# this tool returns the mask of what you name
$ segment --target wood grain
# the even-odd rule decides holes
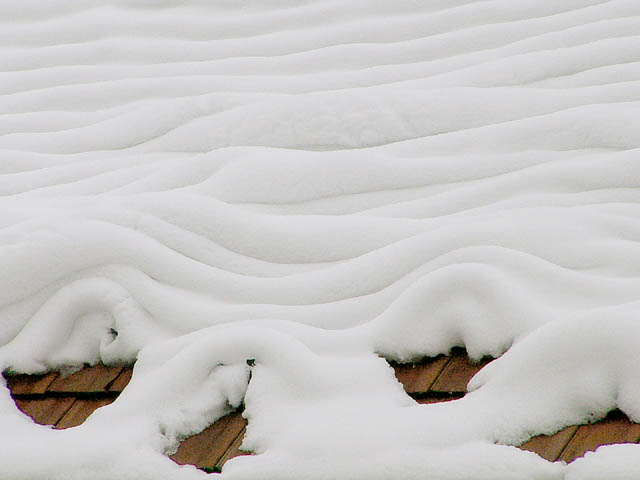
[[[64,429],[74,427],[81,424],[97,409],[109,404],[114,400],[106,398],[108,399],[79,399],[75,401],[71,407],[56,424],[56,429]]]
[[[407,364],[402,364],[392,363],[397,378],[403,385],[406,392],[410,394],[423,394],[428,392],[436,379],[440,374],[450,358],[442,355],[419,363]]]
[[[541,435],[531,438],[531,439],[518,447],[522,449],[533,452],[549,461],[556,461],[568,443],[572,438],[578,429],[578,426],[569,426],[552,435]]]
[[[15,400],[17,407],[24,413],[29,416],[37,423],[43,425],[55,425],[66,413],[76,401],[74,398],[44,398],[40,399],[19,399]]]
[[[583,456],[586,452],[595,450],[598,446],[616,443],[636,443],[640,438],[640,425],[632,423],[628,418],[618,411],[614,411],[607,416],[604,420],[592,424],[580,426],[559,457],[559,459],[567,462],[571,462],[576,458]]]
[[[83,393],[90,392],[106,392],[106,387],[122,372],[122,367],[110,367],[102,365],[95,365],[97,366],[88,367],[69,375],[56,377],[52,383],[48,386],[47,391],[52,392]]]
[[[23,395],[44,394],[50,385],[58,376],[58,372],[51,372],[44,375],[8,375],[6,378],[8,387],[13,395]]]
[[[473,363],[464,352],[456,351],[451,356],[451,358],[431,387],[431,391],[442,393],[466,393],[467,389],[467,385],[471,378],[484,366],[490,361],[484,360],[477,363]]]
[[[170,457],[178,464],[190,464],[213,471],[220,460],[246,425],[246,420],[244,420],[239,412],[235,412],[221,418],[212,425],[203,431],[184,440],[180,445],[177,452]]]

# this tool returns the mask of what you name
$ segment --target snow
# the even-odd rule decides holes
[[[207,474],[167,459],[181,438],[202,429],[243,402],[249,423],[243,446],[258,454],[228,461],[222,478],[580,479],[640,477],[639,445],[603,447],[568,465],[513,448],[530,437],[599,418],[615,407],[640,422],[640,323],[640,189],[640,3],[635,0],[347,1],[203,2],[123,1],[47,2],[31,0],[4,6],[0,23],[0,368],[29,374],[92,363],[136,362],[132,381],[116,402],[95,412],[83,425],[60,432],[34,424],[17,410],[6,388],[0,389],[0,462],[3,479],[198,479]],[[406,361],[447,352],[463,345],[473,358],[497,357],[472,379],[467,397],[442,404],[418,405],[404,393],[384,358]]]

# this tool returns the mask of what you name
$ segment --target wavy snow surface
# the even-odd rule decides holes
[[[120,479],[205,478],[192,467],[179,467],[166,458],[180,438],[199,430],[244,400],[249,424],[244,446],[259,454],[230,461],[221,475],[226,478],[624,479],[640,477],[640,446],[607,447],[567,466],[512,448],[529,437],[602,416],[615,406],[640,422],[640,73],[640,1],[628,0],[271,1],[24,1],[3,5],[0,24],[0,366],[28,374],[86,363],[138,360],[130,387],[113,405],[102,408],[80,427],[61,432],[34,425],[17,411],[5,387],[0,394],[0,461],[5,479]],[[441,405],[418,405],[405,395],[381,356],[404,361],[445,352],[464,345],[473,357],[499,356],[472,380],[467,398]],[[257,360],[249,382],[248,358]]]

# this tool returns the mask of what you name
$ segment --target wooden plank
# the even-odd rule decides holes
[[[523,444],[519,446],[519,448],[533,452],[537,454],[541,457],[549,461],[556,461],[568,443],[572,438],[578,429],[578,426],[569,426],[552,435],[540,435],[532,438]]]
[[[97,409],[113,402],[113,399],[78,399],[57,423],[55,428],[64,429],[74,427],[83,423],[89,416],[92,413]]]
[[[216,443],[219,436],[229,423],[230,419],[230,414],[217,420],[216,422],[199,433],[191,436],[181,442],[176,453],[169,457],[179,464],[189,464],[203,467],[213,468],[215,464],[223,453],[221,451],[218,456],[210,454],[216,447]]]
[[[598,446],[616,443],[636,443],[640,438],[640,425],[632,423],[625,415],[618,411],[614,411],[603,420],[593,424],[580,426],[578,430],[562,452],[558,459],[570,462],[577,458],[582,456],[588,451],[594,451]]]
[[[227,450],[216,464],[214,470],[217,472],[221,472],[224,465],[227,461],[238,456],[246,455],[250,455],[250,452],[244,451],[240,449],[244,436],[246,429],[244,426]]]
[[[214,470],[219,461],[245,426],[246,422],[238,411],[221,418],[212,425],[203,431],[184,440],[180,445],[177,452],[170,457],[178,464],[191,464],[203,469]]]
[[[47,392],[64,392],[68,393],[87,392],[105,392],[107,387],[122,371],[123,367],[110,367],[103,365],[95,365],[95,366],[84,368],[72,374],[64,376],[58,376],[49,386]]]
[[[112,392],[116,392],[121,393],[130,381],[132,376],[133,368],[131,367],[124,367],[121,372],[109,386],[108,385],[107,391]]]
[[[422,398],[416,399],[417,403],[422,404],[426,404],[441,403],[451,401],[457,399],[453,397],[438,397],[428,396]]]
[[[445,366],[440,374],[431,386],[431,390],[435,392],[448,393],[466,393],[466,387],[469,381],[481,368],[487,364],[490,360],[484,360],[477,363],[472,363],[463,351],[457,350],[451,354],[451,360]]]
[[[16,402],[17,407],[36,422],[42,425],[55,425],[65,414],[72,406],[75,401],[75,398],[44,398],[42,399],[17,399]]]
[[[430,388],[449,360],[449,357],[442,356],[438,356],[419,363],[405,364],[392,363],[397,379],[403,384],[405,391],[409,394],[420,394],[428,392]]]
[[[55,380],[58,375],[57,372],[51,372],[44,375],[8,375],[6,378],[7,382],[7,386],[10,390],[12,395],[37,394],[44,394],[51,383]]]

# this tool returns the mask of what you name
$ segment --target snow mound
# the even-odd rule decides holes
[[[30,374],[86,363],[137,361],[131,384],[116,402],[95,412],[84,425],[62,432],[34,425],[18,412],[5,387],[0,394],[0,461],[5,479],[120,479],[205,478],[196,468],[175,466],[166,456],[181,438],[199,430],[244,401],[249,425],[244,445],[259,454],[230,461],[221,475],[227,478],[332,478],[545,479],[638,478],[640,446],[605,447],[567,466],[512,447],[533,436],[601,417],[614,407],[640,422],[640,322],[640,3],[635,0],[345,1],[122,1],[48,2],[28,0],[4,6],[0,23],[0,367]],[[463,345],[472,357],[499,356],[472,380],[466,398],[440,405],[417,405],[403,391],[382,357],[403,361],[446,352]]]

